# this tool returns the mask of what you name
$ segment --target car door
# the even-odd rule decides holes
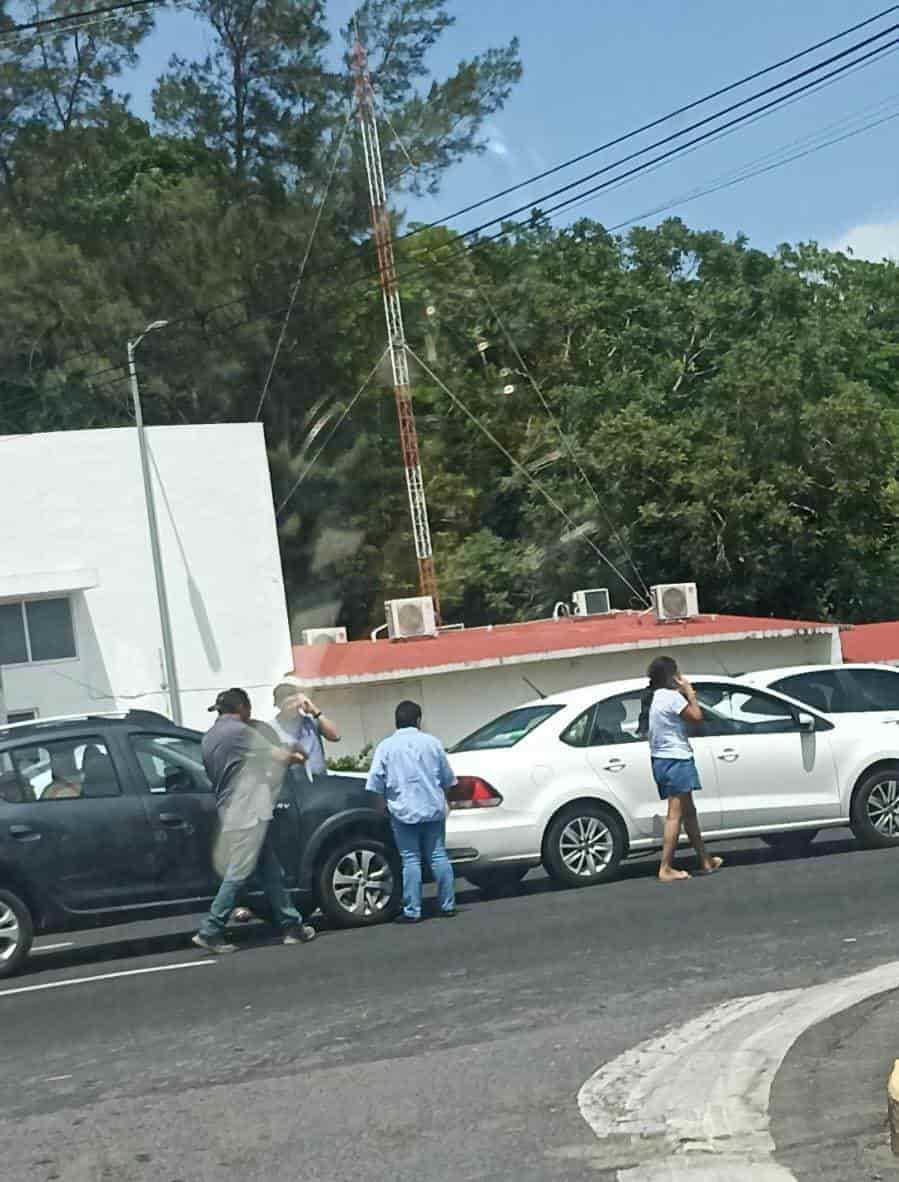
[[[641,705],[642,691],[633,691],[600,700],[591,708],[589,721],[583,716],[568,728],[575,738],[581,736],[588,761],[596,775],[630,815],[640,836],[661,838],[667,806],[660,798],[653,778],[647,740],[637,734]],[[694,743],[694,754],[703,789],[694,797],[704,830],[710,832],[720,827],[721,816],[714,762],[704,742]]]
[[[799,710],[780,697],[755,689],[707,682],[695,685],[705,719],[695,727],[698,736],[693,745],[706,744],[713,755],[717,771],[723,829],[728,830],[755,829],[828,820],[840,816],[840,800],[836,769],[829,736],[830,724],[818,718],[814,730],[804,732],[799,723]]]
[[[205,899],[215,894],[219,881],[214,864],[215,845],[218,836],[217,813],[213,788],[204,770],[200,738],[190,732],[170,730],[156,732],[142,730],[122,733],[123,757],[130,762],[135,780],[139,783],[144,807],[154,836],[154,880],[160,898],[171,902]]]
[[[56,739],[25,740],[5,747],[3,762],[9,768],[5,777],[18,791],[4,791],[0,806],[0,854],[60,907],[70,912],[90,912],[137,905],[153,900],[153,868],[155,842],[141,798],[112,753],[110,735],[88,730]]]

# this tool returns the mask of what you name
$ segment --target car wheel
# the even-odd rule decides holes
[[[589,803],[570,806],[558,814],[548,827],[544,841],[544,864],[547,871],[554,879],[566,885],[576,887],[591,885],[614,878],[625,851],[625,835],[620,822],[606,808]]]
[[[382,841],[365,835],[346,837],[329,850],[321,864],[317,878],[317,895],[322,912],[336,925],[342,927],[368,926],[393,919],[402,907],[402,881],[400,863],[391,849]]]
[[[531,867],[523,866],[498,866],[474,870],[465,873],[465,879],[487,896],[494,896],[513,891],[525,877]]]
[[[33,921],[28,907],[17,895],[5,890],[0,890],[0,978],[8,977],[19,971],[28,955],[33,941]]]
[[[805,830],[792,832],[765,834],[761,836],[762,841],[775,851],[785,856],[798,856],[806,853],[817,835],[818,830]]]
[[[851,812],[850,824],[855,837],[864,845],[874,847],[887,847],[899,845],[899,767],[878,768],[863,779],[854,796]]]

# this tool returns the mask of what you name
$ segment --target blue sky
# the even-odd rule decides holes
[[[748,5],[729,0],[559,0],[551,4],[527,0],[463,0],[449,6],[458,19],[433,56],[433,72],[441,77],[461,58],[518,35],[525,75],[507,106],[488,128],[489,151],[449,172],[437,198],[407,203],[409,216],[429,221],[626,131],[874,14],[885,2],[859,5],[858,0],[761,0]],[[897,159],[899,118],[806,158],[673,210],[692,225],[746,233],[754,244],[767,250],[782,242],[814,239],[826,245],[849,245],[872,257],[899,253],[899,203]],[[804,138],[829,127],[833,136],[899,111],[899,54],[892,53],[868,68],[616,191],[601,194],[561,219],[590,216],[610,226],[645,213],[669,199],[730,176],[783,145],[808,146]],[[140,114],[149,115],[151,87],[172,53],[201,57],[207,51],[203,30],[187,12],[161,11],[153,34],[143,46],[141,66],[122,81]],[[486,216],[508,209],[617,157],[608,154],[488,208]],[[333,0],[329,8],[335,31],[354,8],[348,0]],[[480,220],[480,211],[452,223],[461,230]],[[650,225],[664,214],[640,219]]]

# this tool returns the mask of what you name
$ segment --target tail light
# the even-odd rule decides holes
[[[446,794],[451,809],[464,809],[496,807],[502,803],[502,796],[486,781],[480,777],[463,775],[458,777],[458,783]]]

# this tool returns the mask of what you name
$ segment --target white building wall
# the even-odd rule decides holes
[[[633,649],[618,653],[544,659],[512,664],[339,687],[311,687],[316,703],[340,726],[341,743],[328,746],[331,757],[356,754],[369,745],[373,745],[392,731],[395,705],[405,697],[419,702],[423,710],[423,726],[449,745],[504,711],[537,697],[525,677],[547,695],[595,683],[644,676],[649,661],[663,649]],[[792,664],[827,664],[840,661],[838,640],[827,634],[675,645],[669,650],[686,672],[729,675]]]
[[[0,457],[0,495],[8,510],[0,520],[0,601],[42,593],[42,588],[64,584],[67,572],[94,572],[93,584],[71,594],[78,658],[2,668],[5,704],[8,711],[36,708],[41,716],[139,707],[169,712],[161,664],[161,638],[136,433],[132,428],[4,437]],[[243,684],[267,710],[273,685],[292,664],[288,622],[264,436],[259,423],[148,428],[148,441],[185,724],[208,727],[207,707],[220,688]]]

